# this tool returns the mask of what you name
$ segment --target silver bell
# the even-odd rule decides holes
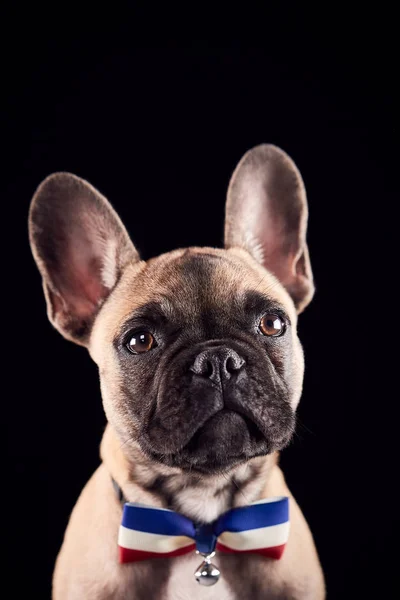
[[[197,569],[195,573],[195,577],[199,584],[206,586],[211,586],[217,583],[220,576],[220,572],[218,568],[210,562],[211,558],[216,554],[214,552],[208,555],[204,555],[205,560],[201,564]]]

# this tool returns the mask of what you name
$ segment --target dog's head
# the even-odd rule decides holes
[[[204,473],[224,471],[243,461],[281,449],[289,442],[294,430],[295,412],[301,393],[304,366],[301,346],[296,333],[297,314],[310,302],[314,290],[306,240],[307,206],[303,182],[295,165],[286,154],[274,146],[261,145],[248,152],[239,163],[230,182],[226,207],[225,249],[199,248],[179,249],[144,262],[140,258],[117,214],[105,198],[85,181],[67,173],[57,173],[47,178],[39,187],[32,201],[29,224],[32,250],[42,276],[50,321],[66,338],[86,346],[99,368],[103,400],[107,418],[127,447],[138,443],[146,455],[163,464]]]

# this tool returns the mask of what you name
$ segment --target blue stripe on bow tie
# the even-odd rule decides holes
[[[214,524],[214,531],[217,537],[224,531],[236,532],[254,529],[276,525],[289,521],[289,506],[288,497],[276,499],[272,502],[267,502],[257,503],[247,506],[235,508],[221,515]]]
[[[127,528],[143,532],[165,535],[176,536],[181,536],[185,535],[193,539],[195,538],[195,526],[191,520],[180,514],[170,510],[149,507],[134,503],[126,503],[123,512],[122,525]]]

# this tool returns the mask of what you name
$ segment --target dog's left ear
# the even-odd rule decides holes
[[[43,286],[47,303],[48,317],[57,330],[68,339],[82,345],[87,345],[93,323],[99,308],[115,286],[127,264],[139,261],[139,256],[118,216],[106,198],[86,181],[68,173],[55,173],[44,180],[37,190],[32,200],[29,217],[29,229],[31,248],[43,280]]]
[[[243,247],[260,263],[278,278],[292,298],[299,314],[312,299],[314,292],[313,279],[306,238],[308,212],[306,196],[303,180],[295,164],[286,153],[272,145],[260,145],[247,152],[239,163],[231,178],[227,196],[225,230],[225,247]]]

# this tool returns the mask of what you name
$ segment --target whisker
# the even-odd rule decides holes
[[[303,430],[312,435],[316,435],[316,433],[308,427],[305,423],[301,421],[299,417],[297,417],[297,425]]]
[[[129,437],[126,439],[120,444],[119,449],[123,448],[126,444],[130,442],[134,442],[136,440],[132,437]]]
[[[243,497],[247,504],[249,501],[243,491],[239,486],[233,476],[232,476],[231,480],[229,480],[225,473],[223,471],[222,473],[223,477],[225,478],[228,483],[231,481],[238,490],[239,492]]]

